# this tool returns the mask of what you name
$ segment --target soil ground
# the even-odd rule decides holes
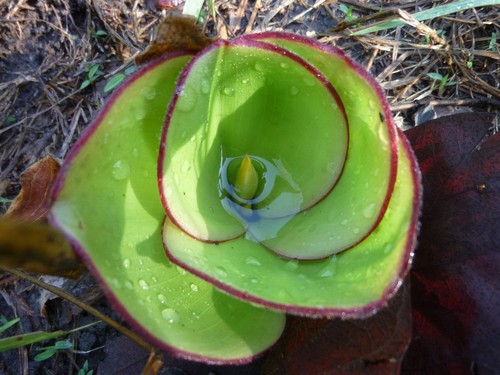
[[[134,58],[150,43],[155,27],[165,14],[154,0],[0,0],[0,198],[0,212],[4,211],[20,189],[20,175],[29,165],[49,154],[62,162],[71,146],[94,117],[109,93],[104,91],[106,83],[117,74],[129,72]],[[310,36],[325,43],[339,46],[373,74],[385,90],[398,125],[408,127],[446,113],[461,111],[497,111],[500,104],[499,45],[496,38],[499,34],[500,7],[493,6],[468,10],[433,19],[421,24],[408,25],[358,37],[348,36],[357,23],[349,24],[350,17],[369,17],[384,9],[383,17],[397,17],[397,8],[412,13],[439,5],[434,1],[376,1],[244,0],[240,1],[215,1],[213,14],[206,8],[199,20],[208,36],[226,38],[268,30],[283,30]],[[0,354],[0,374],[76,374],[87,360],[90,368],[103,373],[139,373],[148,354],[136,350],[114,330],[101,323],[71,335],[75,350],[61,352],[46,361],[34,361],[37,345]],[[9,274],[0,274],[0,314],[7,319],[21,318],[21,331],[72,329],[95,320],[71,304]],[[55,278],[45,278],[119,320],[109,307],[91,276],[87,275],[74,282]],[[190,364],[172,360],[162,373],[177,374],[188,373]],[[137,371],[120,372],[120,358],[129,357],[135,352]],[[226,369],[203,367],[198,373],[231,373]],[[427,73],[437,73],[448,79],[440,88],[440,81]]]

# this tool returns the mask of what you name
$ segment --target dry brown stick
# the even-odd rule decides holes
[[[439,36],[435,30],[421,22],[417,20],[410,14],[404,10],[398,9],[396,12],[400,19],[407,24],[415,28],[418,34],[430,36],[431,40],[443,46],[447,52],[450,48],[446,40]]]
[[[409,90],[418,82],[420,81],[422,77],[426,75],[434,66],[436,63],[437,65],[437,60],[433,60],[435,61],[431,62],[426,66],[425,66],[424,70],[420,72],[417,76],[415,80],[406,85],[396,96],[396,100],[399,98],[404,97]],[[421,64],[417,65],[417,67],[416,65],[410,73],[411,75]]]
[[[328,0],[317,0],[314,5],[309,6],[306,4],[302,4],[306,9],[298,14],[289,19],[285,22],[283,22],[281,26],[284,28],[285,27],[292,23],[293,23],[302,18],[312,11],[319,8],[319,7],[324,6],[327,1]]]
[[[337,27],[333,28],[330,32],[340,32],[350,27],[366,22],[376,20],[387,21],[388,18],[396,16],[396,12],[393,10],[383,10],[385,11],[380,11],[376,13],[361,17],[355,19],[351,21],[346,21],[342,20]]]
[[[379,53],[380,49],[376,47],[374,47],[372,52],[368,61],[365,68],[366,68],[366,70],[370,71],[376,58]]]
[[[358,8],[364,9],[377,12],[380,11],[380,6],[376,5],[370,5],[369,2],[353,0],[342,0],[343,3],[349,4]],[[418,4],[415,4],[415,2],[399,3],[395,5],[386,7],[387,10],[391,10],[409,8],[413,8],[417,5],[422,7],[424,5],[431,2],[430,0],[426,1],[419,1]]]
[[[242,0],[239,4],[239,5],[234,16],[230,18],[230,20],[229,24],[232,30],[233,35],[234,34],[238,33],[237,32],[241,27],[241,22],[246,9],[247,8],[248,0]]]
[[[493,87],[480,78],[475,72],[468,68],[460,61],[458,59],[455,55],[452,55],[453,62],[457,65],[464,77],[465,77],[472,83],[474,87],[469,87],[474,91],[475,86],[479,86],[481,93],[487,93],[492,95],[496,98],[500,98],[500,89]]]
[[[247,34],[251,32],[253,28],[253,25],[255,21],[257,14],[261,6],[261,0],[256,0],[253,10],[246,28],[245,30],[245,34]]]
[[[84,113],[83,108],[81,108],[82,103],[83,99],[77,103],[69,128],[69,132],[65,137],[62,145],[60,149],[57,154],[57,157],[64,158],[68,150],[74,135],[74,133],[79,122],[80,116]]]
[[[91,306],[81,301],[72,295],[59,288],[52,286],[24,272],[16,269],[11,269],[0,264],[0,270],[8,273],[13,274],[38,286],[66,300],[99,319],[126,336],[140,346],[151,352],[156,350],[156,348],[150,344],[137,334],[112,319]]]
[[[278,13],[284,9],[292,4],[295,0],[282,0],[280,4],[272,8],[268,13],[262,20],[258,28],[262,31],[266,30],[269,23]]]
[[[373,44],[376,43],[384,45],[393,46],[403,46],[408,48],[410,47],[416,49],[427,49],[439,51],[443,49],[443,45],[439,45],[421,44],[413,43],[406,41],[398,41],[381,37],[373,36],[356,36],[356,40],[357,39],[361,42],[369,43]]]
[[[500,100],[492,98],[484,97],[482,98],[454,99],[433,100],[423,101],[416,100],[412,102],[403,102],[392,105],[390,107],[393,112],[411,109],[421,106],[425,106],[429,105],[434,106],[466,106],[471,105],[486,104],[494,106],[500,108]]]
[[[379,82],[385,80],[388,76],[392,74],[395,68],[397,67],[402,63],[409,57],[413,55],[414,51],[407,51],[402,54],[395,60],[389,65],[380,73],[376,76],[376,78]]]
[[[133,49],[122,36],[121,36],[107,23],[102,11],[98,4],[97,0],[92,0],[92,4],[98,16],[103,23],[105,28],[109,35],[117,41],[120,42],[128,47],[132,50]]]

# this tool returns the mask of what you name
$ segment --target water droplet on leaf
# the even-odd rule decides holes
[[[260,266],[262,264],[255,258],[250,256],[245,259],[245,263],[248,265]]]
[[[222,267],[216,267],[215,269],[215,273],[218,277],[222,277],[223,278],[227,277],[227,273],[225,269]]]
[[[298,261],[296,260],[290,260],[284,264],[284,268],[289,271],[294,271],[298,269]]]
[[[184,112],[188,112],[192,110],[195,106],[197,98],[196,97],[196,93],[191,89],[187,87],[184,87],[179,94],[179,96],[176,104],[176,108],[181,111]]]
[[[111,278],[110,281],[110,282],[113,286],[113,287],[117,288],[121,288],[121,284],[119,280],[115,278]]]
[[[126,178],[130,175],[130,168],[127,162],[122,160],[119,160],[113,165],[112,170],[112,177],[117,180],[122,180]]]
[[[234,88],[230,87],[226,87],[223,89],[223,93],[227,96],[233,96],[235,91]]]
[[[148,100],[153,100],[156,96],[156,90],[153,88],[151,88],[146,92],[145,97]]]
[[[179,274],[183,276],[187,274],[187,271],[180,267],[181,266],[176,266],[176,269]]]
[[[191,283],[190,285],[190,289],[194,292],[198,292],[199,291],[199,287],[195,284]]]
[[[171,308],[165,308],[167,309],[163,309],[161,312],[162,317],[168,322],[171,323],[175,323],[179,321],[180,319],[180,317],[176,310],[175,310]]]
[[[181,168],[181,170],[183,173],[187,173],[191,168],[191,164],[189,160],[185,160]]]
[[[146,115],[146,113],[144,109],[142,108],[137,108],[135,112],[135,119],[139,121],[144,119]],[[131,126],[132,124],[128,122],[126,122],[125,125],[127,127]]]
[[[206,79],[202,79],[200,83],[200,89],[203,94],[208,94],[210,91],[210,84],[208,80]]]
[[[319,276],[323,278],[330,277],[334,275],[334,270],[330,268],[325,268],[320,271]]]
[[[167,299],[163,294],[158,294],[157,297],[158,301],[163,304],[166,303]]]
[[[383,251],[384,254],[388,254],[392,249],[392,247],[390,243],[386,245],[385,244]]]
[[[258,62],[254,65],[255,70],[259,71],[263,71],[264,69],[264,65],[262,63]]]
[[[375,212],[375,203],[373,203],[369,205],[363,210],[363,215],[365,218],[369,218],[373,217],[373,216]]]
[[[143,290],[147,290],[149,289],[149,285],[144,279],[140,279],[138,282],[139,287],[143,289]]]

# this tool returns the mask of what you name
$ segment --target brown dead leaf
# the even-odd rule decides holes
[[[40,221],[31,223],[5,218],[0,218],[0,263],[8,267],[15,268],[21,268],[29,272],[47,274],[72,278],[78,277],[83,271],[84,267],[78,260],[72,248],[62,233],[48,224]]]
[[[44,221],[51,204],[51,190],[60,167],[52,157],[48,156],[34,164],[24,172],[21,178],[21,191],[12,203],[4,217],[0,217],[0,263],[10,268],[21,268],[29,272],[47,274],[72,278],[78,277],[83,271],[84,267],[77,259],[75,253],[63,234]]]
[[[181,51],[198,52],[216,40],[206,37],[200,27],[196,24],[196,20],[194,17],[172,14],[163,19],[157,28],[155,38],[144,52],[137,56],[135,60],[137,64],[144,64],[170,52]]]
[[[34,164],[24,172],[21,178],[21,183],[22,187],[20,192],[10,206],[4,217],[14,218],[30,222],[36,221],[44,218],[50,206],[50,193],[54,182],[60,167],[58,163],[50,156],[47,156]]]

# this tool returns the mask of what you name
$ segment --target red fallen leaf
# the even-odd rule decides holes
[[[375,316],[362,320],[333,320],[290,317],[283,336],[277,344],[271,351],[261,374],[272,375],[285,374],[290,375],[315,374],[320,375],[347,374],[398,374],[402,357],[410,341],[411,333],[410,300],[408,287],[403,286],[396,296],[389,302],[389,306],[379,311]]]
[[[52,186],[59,171],[60,167],[58,163],[50,156],[46,157],[38,161],[25,171],[21,177],[21,181],[22,189],[10,206],[5,216],[11,218],[16,218],[25,221],[33,222],[44,218],[50,205],[50,199]]]
[[[412,144],[422,169],[424,186],[424,206],[420,239],[411,274],[413,325],[413,340],[405,357],[403,365],[404,373],[451,373],[455,374],[476,373],[495,373],[500,367],[500,292],[498,280],[500,273],[500,228],[499,224],[500,204],[500,134],[493,135],[477,148],[492,126],[493,114],[468,113],[439,118],[406,132]]]

